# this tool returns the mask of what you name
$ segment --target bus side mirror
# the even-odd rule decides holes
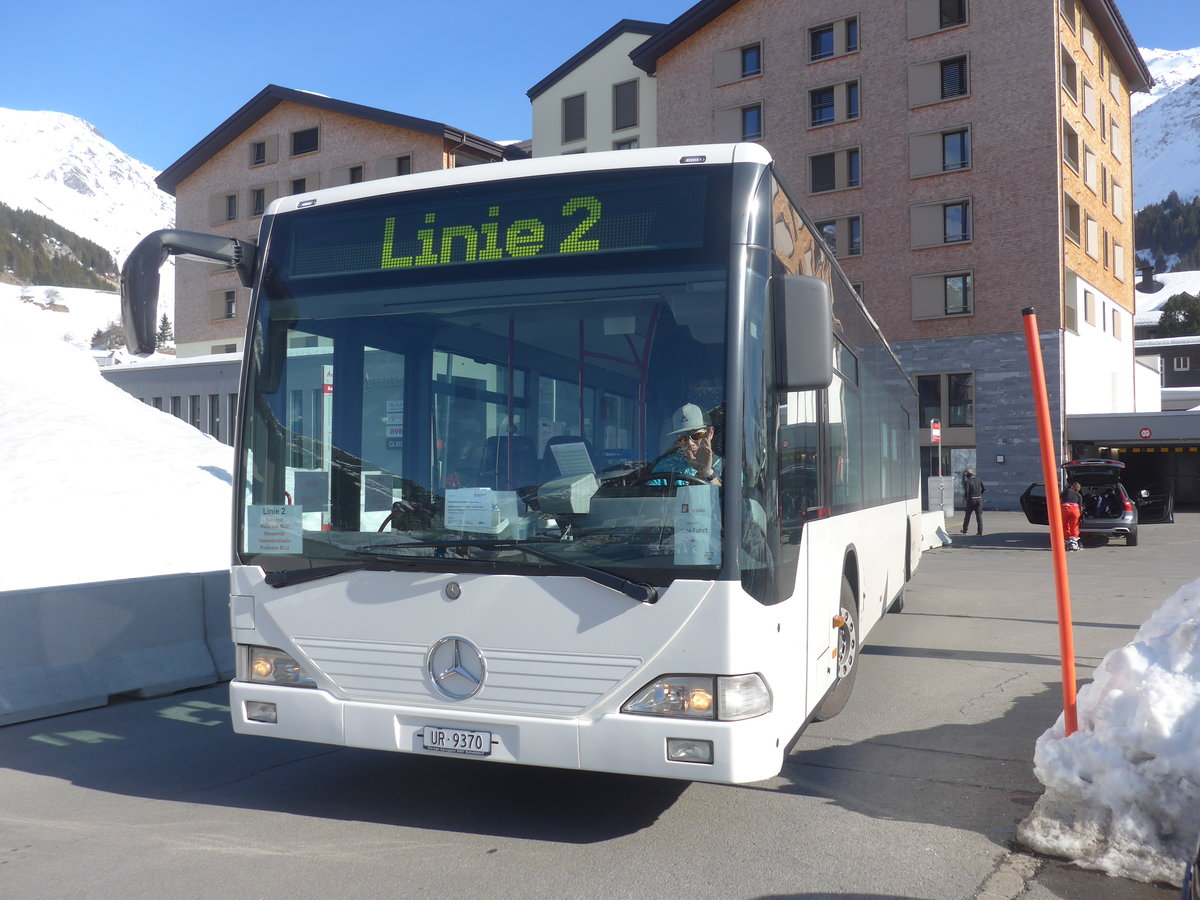
[[[121,298],[123,322],[128,350],[138,356],[146,356],[154,352],[156,344],[159,269],[170,255],[220,262],[236,269],[243,286],[252,286],[257,250],[254,244],[233,238],[168,229],[153,232],[142,239],[127,258],[121,272]]]
[[[777,387],[781,390],[801,391],[829,388],[833,377],[832,293],[828,283],[819,278],[797,275],[782,275],[771,278],[771,298],[775,327]]]

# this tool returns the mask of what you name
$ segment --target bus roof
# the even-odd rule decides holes
[[[425,172],[374,180],[282,197],[272,201],[266,212],[268,216],[316,206],[387,194],[549,175],[676,166],[713,165],[747,162],[768,165],[773,159],[766,149],[755,143],[736,143],[680,146],[571,154],[501,162]]]

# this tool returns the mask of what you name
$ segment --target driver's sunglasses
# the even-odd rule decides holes
[[[707,429],[703,429],[698,431],[682,435],[677,439],[679,444],[685,444],[690,441],[695,443],[699,443],[705,439],[708,434]]]

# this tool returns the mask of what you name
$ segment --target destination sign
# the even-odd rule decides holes
[[[314,208],[288,215],[290,279],[411,270],[472,264],[624,252],[690,248],[702,246],[708,179],[703,176],[667,177],[625,172],[620,180],[605,176],[590,180],[575,178],[557,188],[548,188],[546,180],[470,186],[470,197],[461,189],[404,194],[366,201],[349,211],[344,207]]]

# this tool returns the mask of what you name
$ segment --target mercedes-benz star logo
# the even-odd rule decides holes
[[[444,696],[454,700],[465,700],[477,694],[483,686],[486,675],[486,662],[480,650],[467,639],[456,636],[447,636],[436,642],[430,649],[427,656],[427,668],[433,687]]]

